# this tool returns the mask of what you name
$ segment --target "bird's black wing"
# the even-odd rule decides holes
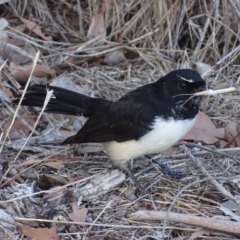
[[[130,103],[122,101],[113,103],[111,107],[104,113],[97,113],[90,118],[88,120],[82,128],[76,135],[69,138],[64,141],[63,144],[94,142],[106,142],[113,141],[122,142],[135,139],[135,140],[140,138],[150,130],[152,121],[153,121],[154,117],[153,111],[151,109],[147,104],[140,104],[132,102]]]
[[[125,95],[116,102],[113,102],[102,111],[99,111],[92,115],[76,135],[69,138],[64,141],[63,144],[95,142],[106,142],[113,141],[122,142],[130,140],[137,140],[147,133],[151,129],[155,117],[163,115],[168,107],[164,103],[164,101],[156,101],[156,94],[153,90],[153,84],[147,84]]]

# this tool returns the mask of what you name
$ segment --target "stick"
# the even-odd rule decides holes
[[[224,93],[235,91],[237,90],[236,88],[232,87],[223,89],[216,90],[210,89],[203,91],[195,93],[192,95],[195,96],[210,95],[215,95],[219,94]]]

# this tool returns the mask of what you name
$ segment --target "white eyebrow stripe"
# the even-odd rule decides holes
[[[178,75],[177,74],[178,77],[185,81],[190,82],[188,83],[193,83],[194,81],[195,80],[189,79],[187,79],[182,77]]]

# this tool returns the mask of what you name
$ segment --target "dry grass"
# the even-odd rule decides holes
[[[128,91],[154,80],[174,69],[185,67],[195,68],[198,62],[212,65],[212,71],[206,75],[206,80],[210,86],[217,88],[223,87],[238,86],[240,80],[239,73],[240,58],[239,35],[240,5],[239,1],[227,0],[204,1],[198,0],[161,0],[143,0],[59,1],[44,0],[22,1],[13,0],[0,6],[0,16],[8,19],[10,24],[6,31],[8,36],[19,39],[42,52],[40,60],[52,69],[56,70],[56,75],[72,76],[75,82],[85,89],[87,94],[115,100]],[[171,157],[154,156],[154,158],[160,158],[172,168],[182,171],[186,176],[183,180],[173,180],[162,176],[158,169],[147,159],[136,161],[134,169],[141,171],[137,178],[151,194],[138,198],[129,187],[131,183],[125,182],[117,188],[90,201],[81,203],[88,206],[89,210],[86,221],[90,226],[71,228],[67,227],[59,230],[60,239],[93,239],[160,239],[162,222],[140,222],[127,219],[128,214],[141,209],[160,210],[167,210],[172,201],[181,189],[189,183],[193,183],[176,200],[170,211],[210,217],[225,218],[219,208],[226,198],[217,186],[209,178],[203,182],[197,182],[207,176],[218,177],[217,183],[222,186],[234,196],[239,195],[240,190],[232,180],[239,174],[240,166],[237,157],[239,149],[223,150],[227,155],[220,155],[216,152],[209,152],[203,149],[193,149],[192,154],[200,161],[206,172],[192,159],[188,149],[183,148]],[[78,156],[71,150],[64,151],[62,147],[45,145],[28,148],[34,152],[25,149],[17,160],[18,164],[29,158],[42,159],[54,155],[66,162],[65,168],[56,172],[48,168],[38,168],[38,173],[46,173],[64,176],[72,179],[77,176],[91,177],[106,171],[109,161],[103,152],[91,154],[87,152]],[[203,102],[202,109],[214,122],[217,126],[223,126],[232,121],[239,122],[239,93],[229,93],[228,95],[212,97]],[[174,239],[183,236],[188,240],[193,232],[197,231],[195,227],[179,223],[165,222],[165,239]],[[111,32],[107,37],[88,40],[87,33],[93,17],[103,13],[107,29]],[[31,31],[26,30],[24,33],[17,28],[20,24],[19,18],[12,18],[11,14],[34,21],[40,26],[45,34],[53,37],[53,42],[49,43],[42,40]],[[128,62],[114,66],[100,64],[105,56],[118,49],[129,55]],[[2,153],[10,159],[14,159],[18,152],[13,143],[7,143]],[[54,219],[43,206],[44,201],[41,194],[36,200],[39,204],[42,218]],[[28,212],[23,200],[18,200],[18,204],[23,204],[17,212],[17,216],[36,218]],[[67,211],[71,199],[67,195],[54,211]],[[17,197],[8,191],[11,187],[0,189],[2,201]],[[239,239],[229,234],[211,233],[218,239]],[[80,64],[76,65],[69,62],[61,65],[69,55],[78,58]],[[59,120],[50,114],[48,120],[59,125]],[[1,74],[12,83],[15,82],[6,71]],[[69,192],[76,192],[79,185],[69,186]],[[30,186],[33,182],[29,179],[26,183]],[[25,166],[22,176],[27,175]],[[2,127],[5,121],[0,116]],[[32,165],[28,171],[35,171]],[[69,155],[74,160],[69,163]],[[201,239],[211,239],[210,235]],[[98,225],[91,226],[95,220]],[[37,226],[32,223],[28,222],[32,226]],[[15,235],[20,236],[16,230]],[[36,187],[35,192],[40,190]]]

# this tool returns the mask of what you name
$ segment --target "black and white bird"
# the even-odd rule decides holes
[[[54,97],[49,101],[46,112],[76,115],[82,115],[88,118],[87,121],[77,134],[66,139],[62,144],[86,143],[90,142],[95,143],[102,143],[108,155],[115,164],[120,165],[131,159],[134,159],[142,155],[158,153],[169,148],[183,138],[194,125],[198,112],[200,103],[202,97],[198,96],[191,97],[194,93],[206,90],[206,83],[196,71],[188,69],[174,70],[154,83],[148,84],[131,91],[115,102],[100,98],[93,98],[71,91],[57,87],[49,86],[47,88],[53,90]],[[46,86],[34,85],[29,87],[28,91],[25,95],[22,104],[27,106],[42,107],[46,95]],[[19,102],[18,98],[15,103]]]

